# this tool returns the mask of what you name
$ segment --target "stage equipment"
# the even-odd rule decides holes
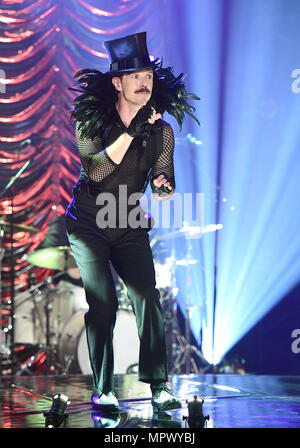
[[[182,336],[177,318],[177,303],[173,302],[172,348],[172,366],[170,370],[170,374],[179,373],[184,373],[188,374],[192,372],[197,373],[202,373],[209,369],[211,366],[205,358],[199,348],[191,344],[190,316],[193,308],[190,293],[190,288],[192,280],[191,266],[197,264],[199,260],[192,258],[192,240],[201,238],[203,234],[201,227],[197,226],[186,226],[179,230],[176,230],[167,234],[157,235],[151,241],[151,247],[154,248],[156,243],[166,238],[172,238],[176,239],[181,238],[185,239],[187,248],[183,259],[176,259],[173,247],[171,256],[165,259],[165,263],[171,275],[168,280],[173,292],[176,286],[176,279],[175,270],[177,266],[182,266],[186,268],[188,286],[185,301],[185,308],[184,312],[185,322],[185,335]],[[200,361],[202,365],[201,372],[198,367],[196,360]],[[166,260],[170,261],[168,266]]]
[[[192,399],[186,400],[187,406],[188,404],[188,416],[183,416],[183,420],[187,422],[190,428],[202,428],[206,427],[206,422],[210,419],[209,415],[205,416],[203,414],[203,408],[204,398],[202,397],[198,397],[195,395]]]
[[[77,266],[70,247],[68,246],[59,246],[57,247],[51,247],[38,250],[31,253],[26,256],[26,260],[30,263],[36,266],[55,270],[64,271],[70,268],[76,268]]]
[[[21,174],[25,171],[34,158],[29,158],[9,181],[0,193],[0,200],[4,197],[8,196],[10,200],[11,213],[9,216],[9,222],[4,221],[0,224],[1,234],[1,246],[2,248],[2,238],[5,230],[9,229],[10,237],[10,285],[11,283],[10,291],[11,295],[10,300],[10,322],[9,326],[10,336],[10,350],[11,366],[15,365],[14,351],[15,341],[15,327],[14,323],[15,311],[15,263],[16,263],[14,247],[14,233],[21,231],[29,231],[31,234],[39,231],[30,226],[17,225],[14,221],[14,192],[11,187],[20,179]],[[4,253],[1,248],[1,259],[3,257]],[[2,303],[0,306],[0,311],[2,311]],[[2,301],[2,297],[0,297],[0,301]],[[2,289],[0,286],[0,293]],[[1,284],[1,277],[0,282]]]
[[[89,310],[85,309],[80,309],[69,319],[64,328],[59,343],[59,356],[60,362],[63,367],[63,373],[74,373],[91,374],[92,372],[90,365],[85,326],[84,321],[84,314]],[[129,367],[138,364],[139,356],[139,350],[140,344],[134,314],[131,308],[124,307],[120,308],[117,311],[113,340],[114,358],[114,374],[126,374]]]
[[[27,374],[32,375],[42,373],[52,374],[61,372],[61,367],[58,361],[58,346],[61,335],[65,325],[77,309],[83,306],[84,300],[85,302],[83,289],[62,281],[58,285],[54,286],[53,281],[62,275],[64,272],[59,272],[52,277],[48,277],[45,281],[36,285],[32,285],[28,291],[23,292],[16,296],[15,303],[15,359],[16,365],[12,366],[18,375]]]
[[[50,411],[44,413],[45,421],[45,428],[58,428],[61,424],[65,422],[68,416],[65,412],[66,408],[71,402],[66,395],[62,393],[58,393],[53,396],[53,400],[52,405]]]

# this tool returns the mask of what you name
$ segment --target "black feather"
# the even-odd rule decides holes
[[[183,80],[185,76],[182,72],[177,78],[173,73],[172,67],[163,68],[160,66],[154,70],[154,81],[152,97],[156,105],[156,111],[162,114],[166,112],[175,117],[181,129],[185,117],[185,113],[189,114],[200,126],[200,122],[194,114],[196,109],[188,103],[188,100],[201,100],[198,96],[192,93],[188,93],[186,90],[185,84]]]
[[[71,112],[71,119],[75,120],[79,122],[79,129],[82,137],[86,137],[92,139],[103,132],[107,128],[112,126],[115,118],[115,104],[117,100],[117,94],[112,84],[110,77],[95,69],[82,69],[75,74],[74,78],[77,80],[75,85],[80,87],[70,88],[70,90],[81,93],[73,100],[73,109]]]
[[[82,69],[75,74],[76,84],[70,90],[80,94],[73,100],[73,110],[71,110],[71,119],[79,122],[79,129],[82,137],[86,137],[92,139],[106,130],[114,124],[116,114],[115,105],[117,101],[117,93],[111,81],[111,75],[103,73],[95,69]],[[154,70],[154,77],[153,90],[151,99],[155,104],[157,112],[162,114],[166,112],[175,117],[181,130],[184,119],[186,114],[190,115],[200,125],[198,120],[194,113],[196,109],[188,103],[188,100],[200,100],[198,96],[192,93],[188,93],[185,86],[183,73],[176,77],[174,76],[172,67],[162,68],[160,63]]]

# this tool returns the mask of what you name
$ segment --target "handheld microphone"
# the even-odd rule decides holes
[[[147,145],[150,135],[152,125],[151,123],[147,123],[146,125],[145,123],[145,129],[143,134],[142,147],[145,149]]]
[[[152,125],[152,124],[148,122],[148,123],[145,124],[144,129],[143,135],[142,146],[144,148],[146,148],[147,144],[148,141],[150,136]],[[151,108],[152,106],[155,110],[156,105],[153,99],[150,99],[148,103],[146,104],[149,105]]]

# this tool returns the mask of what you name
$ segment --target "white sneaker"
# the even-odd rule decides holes
[[[110,391],[108,394],[102,394],[100,397],[95,391],[92,395],[92,405],[94,409],[106,411],[115,412],[119,411],[119,403],[114,393]]]
[[[152,399],[151,403],[154,408],[159,411],[163,411],[173,409],[177,409],[182,407],[180,400],[177,399],[171,392],[167,387],[166,385],[162,385],[162,386],[155,387],[151,387],[152,393]]]

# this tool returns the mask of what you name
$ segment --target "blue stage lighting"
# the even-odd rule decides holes
[[[202,352],[209,362],[218,364],[227,352],[273,307],[300,281],[300,250],[298,193],[300,189],[300,165],[299,138],[300,95],[295,87],[295,70],[299,68],[299,36],[300,4],[297,0],[272,2],[250,1],[193,1],[185,2],[174,0],[169,13],[170,34],[175,38],[176,56],[174,66],[176,71],[188,72],[186,80],[191,91],[198,93],[201,99],[196,111],[202,125],[199,129],[189,120],[184,126],[188,142],[178,144],[175,159],[177,191],[203,192],[205,196],[204,225],[216,225],[215,232],[206,233],[192,243],[192,256],[199,261],[190,268],[191,281],[189,292],[193,312],[190,317],[192,331],[202,348]],[[179,292],[186,290],[186,273],[176,276],[179,305],[185,309],[186,295]],[[199,140],[202,145],[194,145]]]

